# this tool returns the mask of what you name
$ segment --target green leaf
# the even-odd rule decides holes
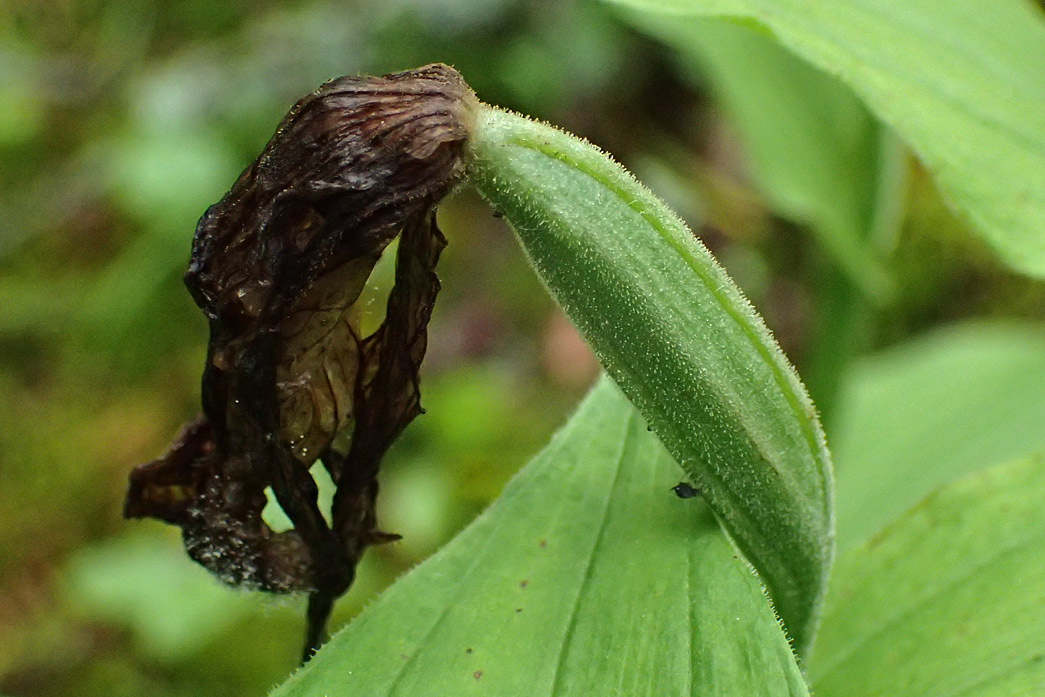
[[[1045,606],[1041,596],[1045,583],[1045,517],[1041,513],[1041,501],[1045,499],[1045,459],[1039,457],[1000,466],[965,478],[928,497],[873,540],[839,558],[809,671],[818,697],[848,697],[897,695],[985,697],[1040,694],[1045,681]]]
[[[65,572],[66,587],[75,607],[93,619],[129,625],[148,655],[165,661],[186,660],[234,624],[257,610],[256,600],[223,586],[199,566],[187,563],[185,554],[170,544],[170,539],[139,534],[100,542],[78,552],[71,560]]]
[[[317,697],[331,695],[438,697],[478,694],[535,697],[577,695],[807,695],[806,689],[786,640],[757,581],[698,499],[681,500],[669,491],[678,478],[678,468],[626,399],[604,379],[550,444],[514,478],[497,501],[452,542],[389,589],[273,695],[280,697]]]
[[[625,12],[626,17],[639,28],[674,47],[683,66],[698,81],[706,77],[741,140],[753,179],[776,211],[809,228],[854,283],[868,296],[881,301],[892,287],[879,258],[878,247],[891,236],[879,228],[895,222],[896,215],[885,221],[878,214],[880,200],[899,201],[903,178],[895,176],[904,159],[888,134],[847,86],[791,54],[770,37],[751,28],[719,19],[666,17],[660,14]]]
[[[945,197],[971,221],[977,231],[1011,267],[1034,277],[1045,277],[1045,116],[1045,73],[1041,68],[1045,44],[1045,26],[1039,9],[1022,0],[956,0],[943,6],[935,0],[849,0],[607,0],[631,8],[686,17],[708,15],[732,17],[773,34],[786,48],[850,85],[876,115],[905,140],[934,175]]]
[[[800,651],[811,637],[832,552],[831,469],[820,426],[803,386],[754,310],[702,245],[672,212],[618,165],[589,144],[549,127],[484,105],[469,145],[471,182],[512,224],[538,273],[606,367],[703,494],[731,536],[760,573]]]
[[[940,330],[857,362],[844,379],[831,444],[837,466],[836,491],[839,550],[851,548],[878,532],[884,525],[940,485],[983,466],[1005,462],[1045,448],[1045,330],[1032,324],[963,324]]]

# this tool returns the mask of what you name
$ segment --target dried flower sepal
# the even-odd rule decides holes
[[[210,343],[202,383],[203,413],[184,427],[165,456],[133,470],[124,513],[129,517],[152,517],[180,526],[188,553],[226,583],[279,593],[302,591],[310,593],[305,659],[319,645],[332,602],[350,586],[357,562],[367,546],[398,538],[375,527],[378,462],[391,443],[419,412],[418,370],[426,348],[428,323],[439,285],[433,269],[445,242],[435,223],[434,208],[463,176],[462,151],[474,122],[477,101],[459,74],[447,66],[433,65],[382,77],[345,77],[329,82],[291,109],[258,159],[247,168],[223,199],[203,214],[196,231],[185,284],[210,321]],[[370,336],[361,335],[354,306],[384,248],[400,233],[396,272],[383,324]],[[337,485],[329,526],[318,508],[316,487],[308,468],[319,459]],[[295,527],[275,534],[261,517],[269,486]]]

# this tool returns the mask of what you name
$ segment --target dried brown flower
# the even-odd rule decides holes
[[[259,157],[241,175],[223,199],[205,212],[196,230],[185,284],[210,321],[210,343],[202,383],[203,413],[185,426],[166,455],[132,471],[125,509],[127,517],[152,517],[180,526],[188,554],[227,583],[274,592],[308,591],[310,595],[306,659],[318,645],[333,601],[351,585],[356,564],[367,546],[398,538],[377,529],[374,510],[380,457],[420,410],[417,373],[428,342],[426,330],[439,285],[433,270],[445,242],[435,223],[434,208],[463,176],[462,151],[472,126],[477,102],[459,74],[445,65],[434,65],[382,77],[344,77],[331,81],[293,107]],[[353,307],[384,248],[401,232],[394,283],[383,324],[370,336],[361,336]],[[317,506],[317,489],[308,468],[319,459],[337,486],[329,526]],[[276,534],[261,517],[269,485],[295,529]]]

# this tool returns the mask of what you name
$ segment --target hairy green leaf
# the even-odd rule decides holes
[[[501,497],[467,529],[425,563],[400,580],[331,641],[303,669],[272,694],[279,697],[317,697],[334,694],[380,696],[511,695],[542,696],[640,695],[808,695],[786,640],[757,581],[699,499],[682,500],[670,492],[678,468],[629,403],[608,380],[603,380],[559,434],[508,486]]]
[[[945,328],[854,363],[843,383],[832,440],[837,471],[838,549],[843,550],[863,542],[930,491],[970,471],[1045,450],[1045,331],[1032,325],[976,323]]]
[[[1045,26],[1040,9],[1023,0],[960,0],[942,5],[934,0],[848,0],[608,0],[630,8],[687,17],[702,15],[731,17],[772,33],[786,48],[850,85],[878,117],[895,129],[933,173],[945,197],[969,219],[979,233],[1009,266],[1031,276],[1045,277],[1045,105],[1045,72],[1041,68],[1045,44]]]
[[[887,695],[919,695],[925,697],[998,697],[1039,694],[1045,681],[1045,604],[1040,600],[1045,581],[1045,518],[1041,514],[1041,502],[1045,497],[1045,460],[1039,457],[997,467],[959,480],[925,499],[874,539],[840,557],[809,670],[818,697],[853,697]]]
[[[484,106],[469,144],[470,178],[484,196],[510,221],[540,276],[616,380],[707,499],[715,513],[762,576],[791,635],[801,651],[811,636],[832,552],[831,468],[820,426],[804,388],[762,322],[734,284],[680,220],[627,172],[591,145],[543,124]]]

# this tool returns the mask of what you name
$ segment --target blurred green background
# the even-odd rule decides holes
[[[829,184],[850,177],[849,191],[874,193],[874,260],[854,261],[856,251],[834,248],[822,231],[848,222],[817,215],[839,201],[803,202],[787,195],[774,166],[802,170],[802,122],[753,123],[751,115],[798,71],[782,51],[747,66],[720,51],[764,39],[707,22],[703,48],[673,28],[643,26],[643,34],[601,4],[555,0],[361,0],[350,2],[214,0],[60,0],[0,2],[0,693],[15,695],[261,695],[293,670],[303,634],[303,602],[226,590],[183,555],[177,531],[155,523],[120,519],[126,473],[163,452],[179,425],[197,411],[207,326],[180,282],[196,220],[258,153],[291,103],[329,78],[344,74],[389,72],[439,60],[456,66],[484,100],[553,122],[606,148],[684,216],[748,294],[808,383],[841,454],[859,460],[864,426],[889,407],[872,388],[899,372],[898,394],[914,362],[928,393],[949,379],[933,375],[933,346],[875,354],[934,328],[974,318],[993,322],[943,336],[957,371],[983,363],[983,390],[996,387],[994,357],[1024,351],[1008,376],[1040,410],[1043,286],[1007,272],[949,211],[918,164],[825,76],[813,72],[803,87],[813,119],[832,109],[837,133],[804,133],[827,149],[865,127],[874,132],[875,172],[829,172]],[[381,527],[405,535],[402,542],[368,551],[355,586],[335,611],[335,628],[474,517],[562,421],[596,375],[596,363],[531,273],[510,232],[471,191],[462,191],[439,209],[448,242],[421,390],[427,413],[410,427],[382,466]],[[857,159],[851,152],[831,150],[841,167]],[[389,285],[387,269],[376,274],[374,293]],[[956,429],[967,427],[978,416],[958,414]]]

